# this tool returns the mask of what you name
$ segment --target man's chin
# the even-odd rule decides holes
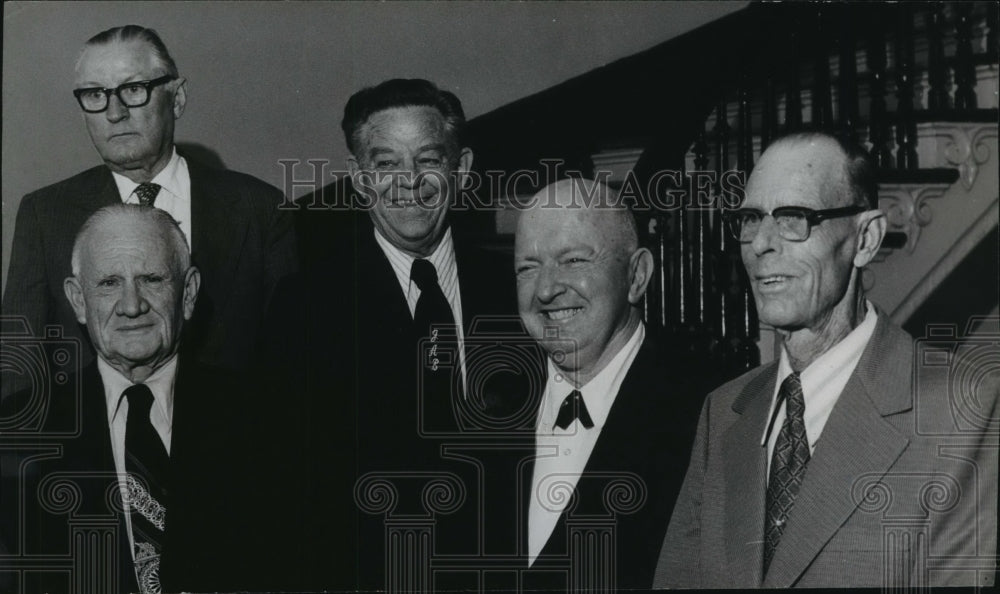
[[[148,164],[149,160],[142,151],[137,148],[129,150],[124,146],[117,150],[107,151],[102,157],[105,163],[114,171],[121,173],[145,168]]]
[[[170,357],[164,354],[158,349],[148,348],[150,349],[129,349],[120,351],[116,355],[116,359],[131,368],[148,367],[157,367]]]

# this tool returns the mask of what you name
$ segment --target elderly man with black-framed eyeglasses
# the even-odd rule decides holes
[[[87,217],[103,206],[118,203],[151,205],[169,213],[180,225],[193,256],[203,274],[202,306],[191,324],[187,345],[196,350],[202,362],[241,371],[251,368],[263,312],[278,280],[298,267],[291,217],[277,208],[284,201],[280,191],[253,177],[232,171],[210,168],[184,156],[175,144],[175,125],[187,109],[187,82],[158,33],[135,24],[105,30],[86,41],[77,58],[72,91],[93,144],[103,164],[25,196],[19,206],[3,303],[3,315],[20,316],[34,335],[43,335],[46,326],[61,325],[64,335],[82,340],[85,365],[93,359],[93,350],[61,294],[62,279],[70,275],[70,255],[73,239]],[[4,394],[23,388],[23,382],[4,376]]]
[[[922,346],[865,297],[861,272],[876,255],[887,230],[886,216],[877,208],[876,172],[865,150],[818,131],[786,135],[769,146],[748,179],[744,204],[723,216],[738,242],[761,322],[775,328],[781,344],[780,360],[751,371],[711,393],[705,402],[688,470],[664,540],[656,573],[656,587],[704,588],[855,587],[925,587],[929,585],[992,585],[996,548],[998,377],[970,372],[969,359],[939,348],[935,358],[922,357]]]

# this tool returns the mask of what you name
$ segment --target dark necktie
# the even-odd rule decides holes
[[[783,399],[786,403],[786,416],[775,442],[771,464],[770,475],[766,497],[766,509],[765,544],[763,570],[765,576],[783,532],[806,471],[810,456],[809,446],[805,429],[804,414],[805,404],[800,379],[798,373],[794,373],[784,380],[780,389],[778,407]]]
[[[143,182],[135,189],[135,193],[137,196],[140,204],[144,206],[153,206],[156,198],[162,186],[149,182]]]
[[[577,417],[585,429],[593,428],[594,424],[579,390],[573,390],[564,400],[560,407],[556,421],[556,426],[564,430],[568,428]]]
[[[455,322],[450,306],[439,284],[436,270],[433,264],[425,259],[414,259],[411,269],[411,278],[421,292],[414,313],[414,326],[418,339],[427,339],[420,351],[421,362],[423,366],[422,405],[425,420],[424,427],[433,431],[454,431],[455,425],[451,404],[453,393],[451,374],[460,372],[457,350],[457,334],[453,332],[447,334],[448,340],[440,339],[433,328],[443,325],[454,326]],[[445,358],[445,350],[449,350],[453,353]]]
[[[145,384],[136,384],[127,389],[122,395],[128,399],[129,405],[125,439],[125,459],[127,490],[134,544],[134,562],[140,593],[160,593],[159,576],[159,564],[164,538],[169,457],[163,443],[150,421],[150,411],[154,396]]]

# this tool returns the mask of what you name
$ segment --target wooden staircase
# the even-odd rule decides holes
[[[679,208],[637,212],[647,233],[645,239],[656,255],[658,274],[647,297],[646,318],[650,326],[661,329],[685,364],[710,387],[774,357],[774,330],[759,326],[736,245],[720,227],[720,208],[735,206],[720,182],[727,173],[745,181],[764,148],[780,133],[801,129],[826,129],[866,146],[879,166],[880,206],[887,214],[890,229],[878,259],[863,276],[868,295],[903,325],[938,291],[945,290],[950,271],[992,239],[993,266],[972,276],[977,285],[956,288],[986,294],[985,307],[998,302],[995,243],[998,206],[997,142],[998,96],[997,3],[757,4],[721,23],[653,50],[631,61],[588,74],[512,108],[511,117],[544,119],[543,111],[561,102],[569,114],[607,106],[607,98],[596,104],[573,105],[572,90],[614,81],[627,93],[625,70],[634,78],[637,64],[648,70],[657,62],[671,64],[676,55],[708,44],[723,45],[736,66],[723,73],[726,61],[706,51],[706,66],[720,69],[719,81],[704,82],[692,92],[711,101],[704,109],[678,113],[678,118],[708,114],[682,145],[677,137],[649,135],[630,122],[642,116],[627,116],[618,139],[603,129],[550,150],[549,158],[560,158],[587,176],[603,178],[626,193],[631,182],[640,189],[662,171],[709,172],[716,178],[698,204],[691,190]],[[513,215],[501,212],[496,219],[500,236],[512,232]],[[941,321],[991,313],[987,310],[933,314]],[[683,125],[654,123],[665,115],[649,113],[650,124],[673,132]],[[528,186],[501,198],[514,201],[537,189]],[[573,151],[589,144],[592,148],[587,164]],[[673,80],[665,76],[664,89],[670,91]],[[502,127],[503,121],[486,120],[492,127]],[[570,123],[548,124],[563,131]]]

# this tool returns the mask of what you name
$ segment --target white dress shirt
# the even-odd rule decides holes
[[[192,249],[191,181],[186,160],[178,154],[174,147],[171,158],[165,167],[150,181],[162,186],[155,199],[154,206],[167,212],[177,221],[187,240],[189,249]],[[139,184],[122,175],[112,172],[113,176],[123,203],[132,204],[139,204],[138,196],[134,193]]]
[[[800,377],[805,405],[804,417],[807,440],[812,454],[828,419],[845,386],[853,373],[874,331],[877,320],[877,315],[871,303],[866,301],[866,314],[864,320],[843,339],[816,359],[800,373]],[[770,434],[766,425],[761,440],[761,446],[767,445],[767,469],[769,477],[771,459],[777,437],[785,417],[785,402],[778,409]],[[793,373],[786,350],[782,347],[775,389],[769,411],[768,420],[775,414],[774,409],[782,381]]]
[[[608,364],[585,385],[577,388],[559,371],[550,358],[548,362],[548,378],[539,411],[536,429],[536,458],[533,473],[528,519],[529,539],[529,566],[534,563],[549,538],[579,479],[595,446],[622,383],[640,348],[645,336],[644,326],[641,322],[628,341]],[[575,389],[579,389],[593,424],[592,428],[586,430],[577,418],[564,430],[555,425],[562,402]]]
[[[134,384],[98,356],[97,360],[98,368],[104,386],[113,456],[126,517],[126,523],[131,551],[135,548],[127,493],[125,461],[125,438],[129,406],[128,399],[122,397],[125,390]],[[177,366],[176,354],[142,383],[149,387],[154,397],[154,402],[150,410],[150,422],[162,440],[169,456],[171,445],[172,417]]]
[[[438,246],[426,259],[433,264],[438,276],[438,282],[451,309],[456,325],[457,340],[462,377],[464,387],[466,382],[462,304],[453,242],[450,228],[447,228]],[[402,251],[387,240],[376,229],[374,233],[376,241],[388,259],[396,276],[407,302],[411,315],[415,315],[416,308],[421,292],[419,288],[410,278],[412,263],[416,258]]]

